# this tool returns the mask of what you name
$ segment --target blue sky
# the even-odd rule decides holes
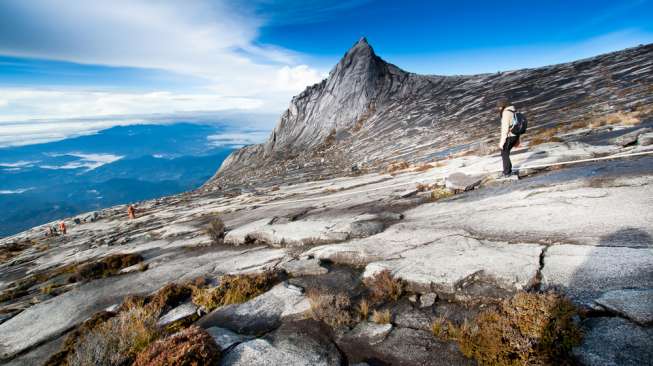
[[[293,0],[289,1],[255,0],[226,1],[218,0],[173,1],[133,0],[3,0],[0,4],[0,145],[29,143],[91,132],[111,125],[174,120],[173,116],[209,116],[223,112],[233,115],[277,114],[286,108],[291,97],[307,86],[320,80],[356,40],[365,35],[381,57],[409,71],[432,74],[468,74],[539,66],[573,60],[624,48],[653,42],[653,0],[593,1],[440,1]],[[246,123],[244,118],[234,118],[235,128]],[[277,119],[268,117],[265,127],[272,128]],[[259,128],[261,118],[254,118]]]

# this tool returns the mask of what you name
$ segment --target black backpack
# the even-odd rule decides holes
[[[527,128],[527,120],[525,115],[520,112],[513,112],[513,116],[510,127],[510,131],[514,134],[518,136],[523,134],[526,132]]]

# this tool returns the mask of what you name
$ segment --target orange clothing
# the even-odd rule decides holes
[[[65,224],[66,223],[62,221],[61,223],[60,221],[59,228],[60,230],[63,235],[65,235],[67,231],[67,229]]]
[[[131,205],[129,205],[127,211],[129,219],[135,219],[135,210],[133,206]]]

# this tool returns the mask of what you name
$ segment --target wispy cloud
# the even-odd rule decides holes
[[[269,131],[244,131],[246,132],[229,133],[225,133],[213,135],[208,136],[209,143],[214,146],[240,146],[254,144],[263,142],[269,135]]]
[[[0,2],[0,55],[64,61],[81,64],[136,68],[132,70],[155,70],[172,75],[178,80],[186,75],[193,90],[183,90],[157,87],[146,92],[124,91],[130,88],[91,88],[87,82],[82,86],[0,87],[0,146],[47,141],[96,130],[99,125],[108,127],[136,122],[143,119],[127,119],[123,116],[186,113],[229,110],[278,112],[286,106],[291,97],[307,86],[325,77],[326,71],[313,68],[303,62],[304,55],[273,45],[262,45],[256,42],[259,30],[266,21],[250,5],[219,0],[174,1],[125,0],[103,1],[68,0],[8,0]],[[52,126],[49,122],[62,119],[87,120],[94,126],[90,129],[82,123],[70,122],[62,126]],[[72,72],[75,67],[67,65],[66,70]]]
[[[47,165],[41,165],[40,168],[57,170],[58,169],[81,169],[92,170],[104,165],[114,162],[123,158],[124,157],[112,154],[91,154],[72,152],[73,153],[61,154],[51,154],[55,157],[60,156],[71,156],[79,158],[79,160],[67,163],[59,166]]]

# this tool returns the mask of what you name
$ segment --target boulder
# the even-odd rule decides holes
[[[322,275],[328,273],[328,269],[322,266],[318,259],[303,259],[301,260],[294,260],[287,262],[283,263],[280,267],[292,276],[296,277],[303,276]]]
[[[653,132],[653,128],[639,128],[632,132],[626,133],[611,140],[611,142],[617,145],[622,146],[626,146],[634,144],[638,142],[638,137],[643,134],[647,134]]]
[[[647,133],[643,133],[638,136],[637,143],[640,145],[644,146],[653,145],[653,132],[649,132]]]
[[[471,176],[461,172],[457,172],[448,176],[445,181],[445,187],[453,190],[464,191],[471,190],[481,184],[482,178],[478,177]]]
[[[599,318],[591,318],[583,323],[584,335],[581,345],[573,350],[573,354],[582,365],[591,366],[649,365],[653,363],[653,329],[640,327],[622,318],[611,318],[601,317]]]
[[[634,290],[628,289],[626,290],[620,290],[610,291],[605,293],[595,300],[596,303],[611,311],[616,313],[642,325],[653,323],[653,289],[641,290]]]
[[[391,331],[393,327],[392,324],[379,324],[365,321],[358,324],[352,331],[348,333],[347,337],[355,338],[359,340],[367,343],[371,345],[377,344],[383,341]]]
[[[327,335],[328,331],[322,328],[321,324],[311,320],[295,323],[289,322],[270,335],[260,339],[256,339],[239,344],[223,355],[221,365],[241,365],[245,366],[272,365],[302,366],[306,365],[331,366],[341,365],[343,361],[337,348],[329,339]]]
[[[242,334],[259,334],[271,331],[280,326],[282,318],[293,317],[301,318],[303,313],[310,309],[310,301],[304,296],[302,288],[284,282],[277,285],[267,292],[244,303],[225,306],[217,309],[200,319],[197,324],[205,329],[216,326],[226,328]]]
[[[379,233],[384,230],[385,226],[382,221],[374,220],[362,220],[353,222],[349,225],[349,229],[350,237],[354,238],[358,238],[371,236]]]

